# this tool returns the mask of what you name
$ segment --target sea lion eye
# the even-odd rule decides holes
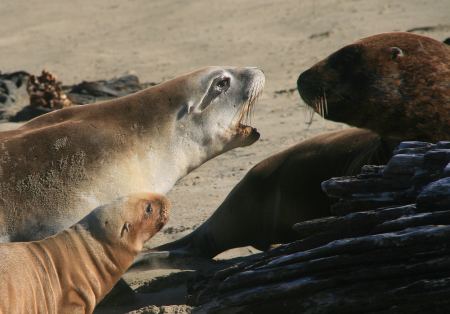
[[[153,209],[151,203],[148,203],[145,209],[146,214],[149,215],[153,212]]]
[[[400,48],[396,47],[391,47],[391,56],[392,60],[394,60],[398,58],[398,57],[402,57],[404,56],[403,52]]]
[[[229,88],[230,84],[230,78],[226,77],[224,78],[222,78],[217,81],[215,86],[218,91],[223,92],[227,90]]]

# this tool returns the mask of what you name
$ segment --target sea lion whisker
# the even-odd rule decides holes
[[[308,105],[301,106],[303,109],[304,118],[304,122],[307,124],[310,119],[309,116],[311,112],[312,110],[313,112],[313,108],[312,107]]]
[[[323,97],[320,98],[321,102],[320,100],[321,104],[321,117],[324,118],[324,101]]]
[[[323,107],[322,109],[323,105],[322,98],[320,95],[318,102],[318,106],[319,112],[318,112],[321,117],[323,116],[322,111]]]
[[[327,109],[326,106],[326,101],[325,97],[322,97],[323,101],[323,118],[326,118]]]
[[[252,121],[253,109],[260,96],[262,92],[263,82],[261,81],[257,81],[251,88],[248,99],[244,104],[242,109],[240,113],[239,122],[239,123],[247,125],[251,125]]]
[[[310,115],[308,120],[307,123],[308,127],[311,126],[312,122],[313,122],[315,110],[313,109],[316,108],[317,110],[317,102],[314,102],[314,108],[308,106],[309,111]]]

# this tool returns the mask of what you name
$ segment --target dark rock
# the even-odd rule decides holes
[[[444,177],[449,177],[450,175],[450,163],[448,163],[444,169],[442,175]]]
[[[131,304],[136,301],[136,294],[126,282],[122,279],[117,282],[117,283],[113,288],[107,295],[98,305],[96,309],[108,308],[122,305]]]
[[[382,172],[385,176],[392,175],[396,176],[400,175],[404,175],[409,176],[413,175],[417,168],[419,168],[423,165],[424,159],[424,154],[397,154],[392,157]]]
[[[72,105],[72,104],[61,88],[61,84],[54,75],[47,71],[43,70],[40,76],[29,75],[26,85],[26,90],[29,96],[29,103],[18,110],[14,114],[7,117],[10,122],[17,122],[26,121],[43,114]]]
[[[450,161],[450,149],[434,149],[436,150],[431,150],[424,154],[424,168],[429,170],[436,171],[442,171],[442,170]]]
[[[245,258],[239,263],[211,274],[200,275],[189,288],[189,303],[199,306],[198,311],[208,313],[260,313],[271,312],[294,313],[302,312],[315,313],[450,313],[450,241],[450,169],[448,142],[433,144],[418,142],[407,142],[400,145],[395,155],[386,167],[364,166],[359,176],[334,178],[323,183],[324,192],[340,199],[336,204],[340,216],[320,218],[295,224],[293,228],[298,234],[298,240],[257,255]],[[406,202],[410,205],[370,209],[391,203],[399,205]]]
[[[383,164],[383,166],[377,165],[364,165],[361,169],[361,174],[359,175],[379,176],[382,176],[382,173],[385,167]]]
[[[399,191],[409,188],[411,185],[411,179],[407,177],[398,178],[396,181],[388,178],[363,178],[361,179],[357,177],[340,177],[330,179],[322,183],[322,188],[325,193],[331,197],[363,199],[372,198],[370,199],[390,197],[382,193],[386,191]],[[370,194],[367,197],[366,194]]]
[[[331,209],[333,214],[342,215],[352,212],[364,210],[371,210],[382,207],[413,203],[424,187],[430,183],[450,174],[450,150],[448,141],[442,141],[435,144],[409,141],[401,143],[394,152],[398,152],[391,159],[386,166],[364,166],[359,175],[351,177],[332,178],[322,183],[322,189],[331,197],[339,198],[338,202],[332,205]]]
[[[53,111],[53,109],[48,108],[40,106],[33,107],[31,106],[25,106],[24,108],[8,119],[11,122],[21,122],[30,120],[36,117],[49,112]]]
[[[0,120],[4,120],[14,122],[26,121],[45,113],[75,104],[87,104],[123,96],[158,84],[151,82],[141,84],[137,76],[133,75],[127,75],[109,80],[87,81],[71,86],[62,86],[51,73],[45,71],[38,77],[34,76],[22,71],[17,72],[0,74]]]
[[[92,103],[99,100],[104,100],[124,96],[128,94],[133,93],[143,88],[139,82],[138,76],[132,75],[126,75],[121,77],[108,80],[90,81],[84,81],[71,87],[67,86],[69,98],[76,103],[83,104]]]
[[[0,119],[7,119],[12,116],[17,112],[21,110],[24,106],[28,105],[29,101],[28,95],[26,90],[28,81],[30,76],[27,72],[21,71],[16,72],[0,74]]]
[[[418,197],[417,200],[418,207],[422,209],[445,210],[450,209],[450,177],[447,177],[431,183],[425,187]]]
[[[450,149],[450,141],[441,141],[437,143],[436,144],[436,148],[443,149]]]

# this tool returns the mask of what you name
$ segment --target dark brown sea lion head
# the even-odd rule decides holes
[[[411,138],[433,141],[448,138],[450,121],[450,49],[444,44],[431,38],[415,34],[398,32],[380,34],[365,38],[338,50],[300,75],[297,82],[299,93],[307,105],[326,118],[334,121],[347,123],[351,125],[372,130],[382,135],[387,135],[407,139]]]

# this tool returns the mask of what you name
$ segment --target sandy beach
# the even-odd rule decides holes
[[[43,68],[52,71],[65,85],[87,80],[107,79],[127,73],[136,74],[142,82],[160,82],[200,67],[214,65],[258,66],[264,70],[266,77],[266,88],[255,109],[252,123],[261,132],[261,139],[252,146],[233,150],[208,162],[181,180],[168,195],[173,204],[170,222],[150,243],[154,246],[177,239],[191,231],[209,217],[233,187],[251,167],[263,159],[296,143],[319,133],[346,127],[345,125],[329,122],[316,115],[311,126],[307,124],[307,113],[295,88],[298,74],[337,49],[358,39],[376,33],[429,27],[416,32],[441,40],[450,37],[450,0],[373,1],[355,0],[290,0],[268,1],[262,0],[236,1],[126,0],[99,0],[94,2],[85,0],[61,1],[16,0],[0,3],[0,19],[3,23],[0,38],[0,72],[23,70],[38,74]],[[222,254],[219,258],[226,258],[254,252],[252,248],[243,248]],[[159,275],[172,270],[146,272],[141,278]]]

